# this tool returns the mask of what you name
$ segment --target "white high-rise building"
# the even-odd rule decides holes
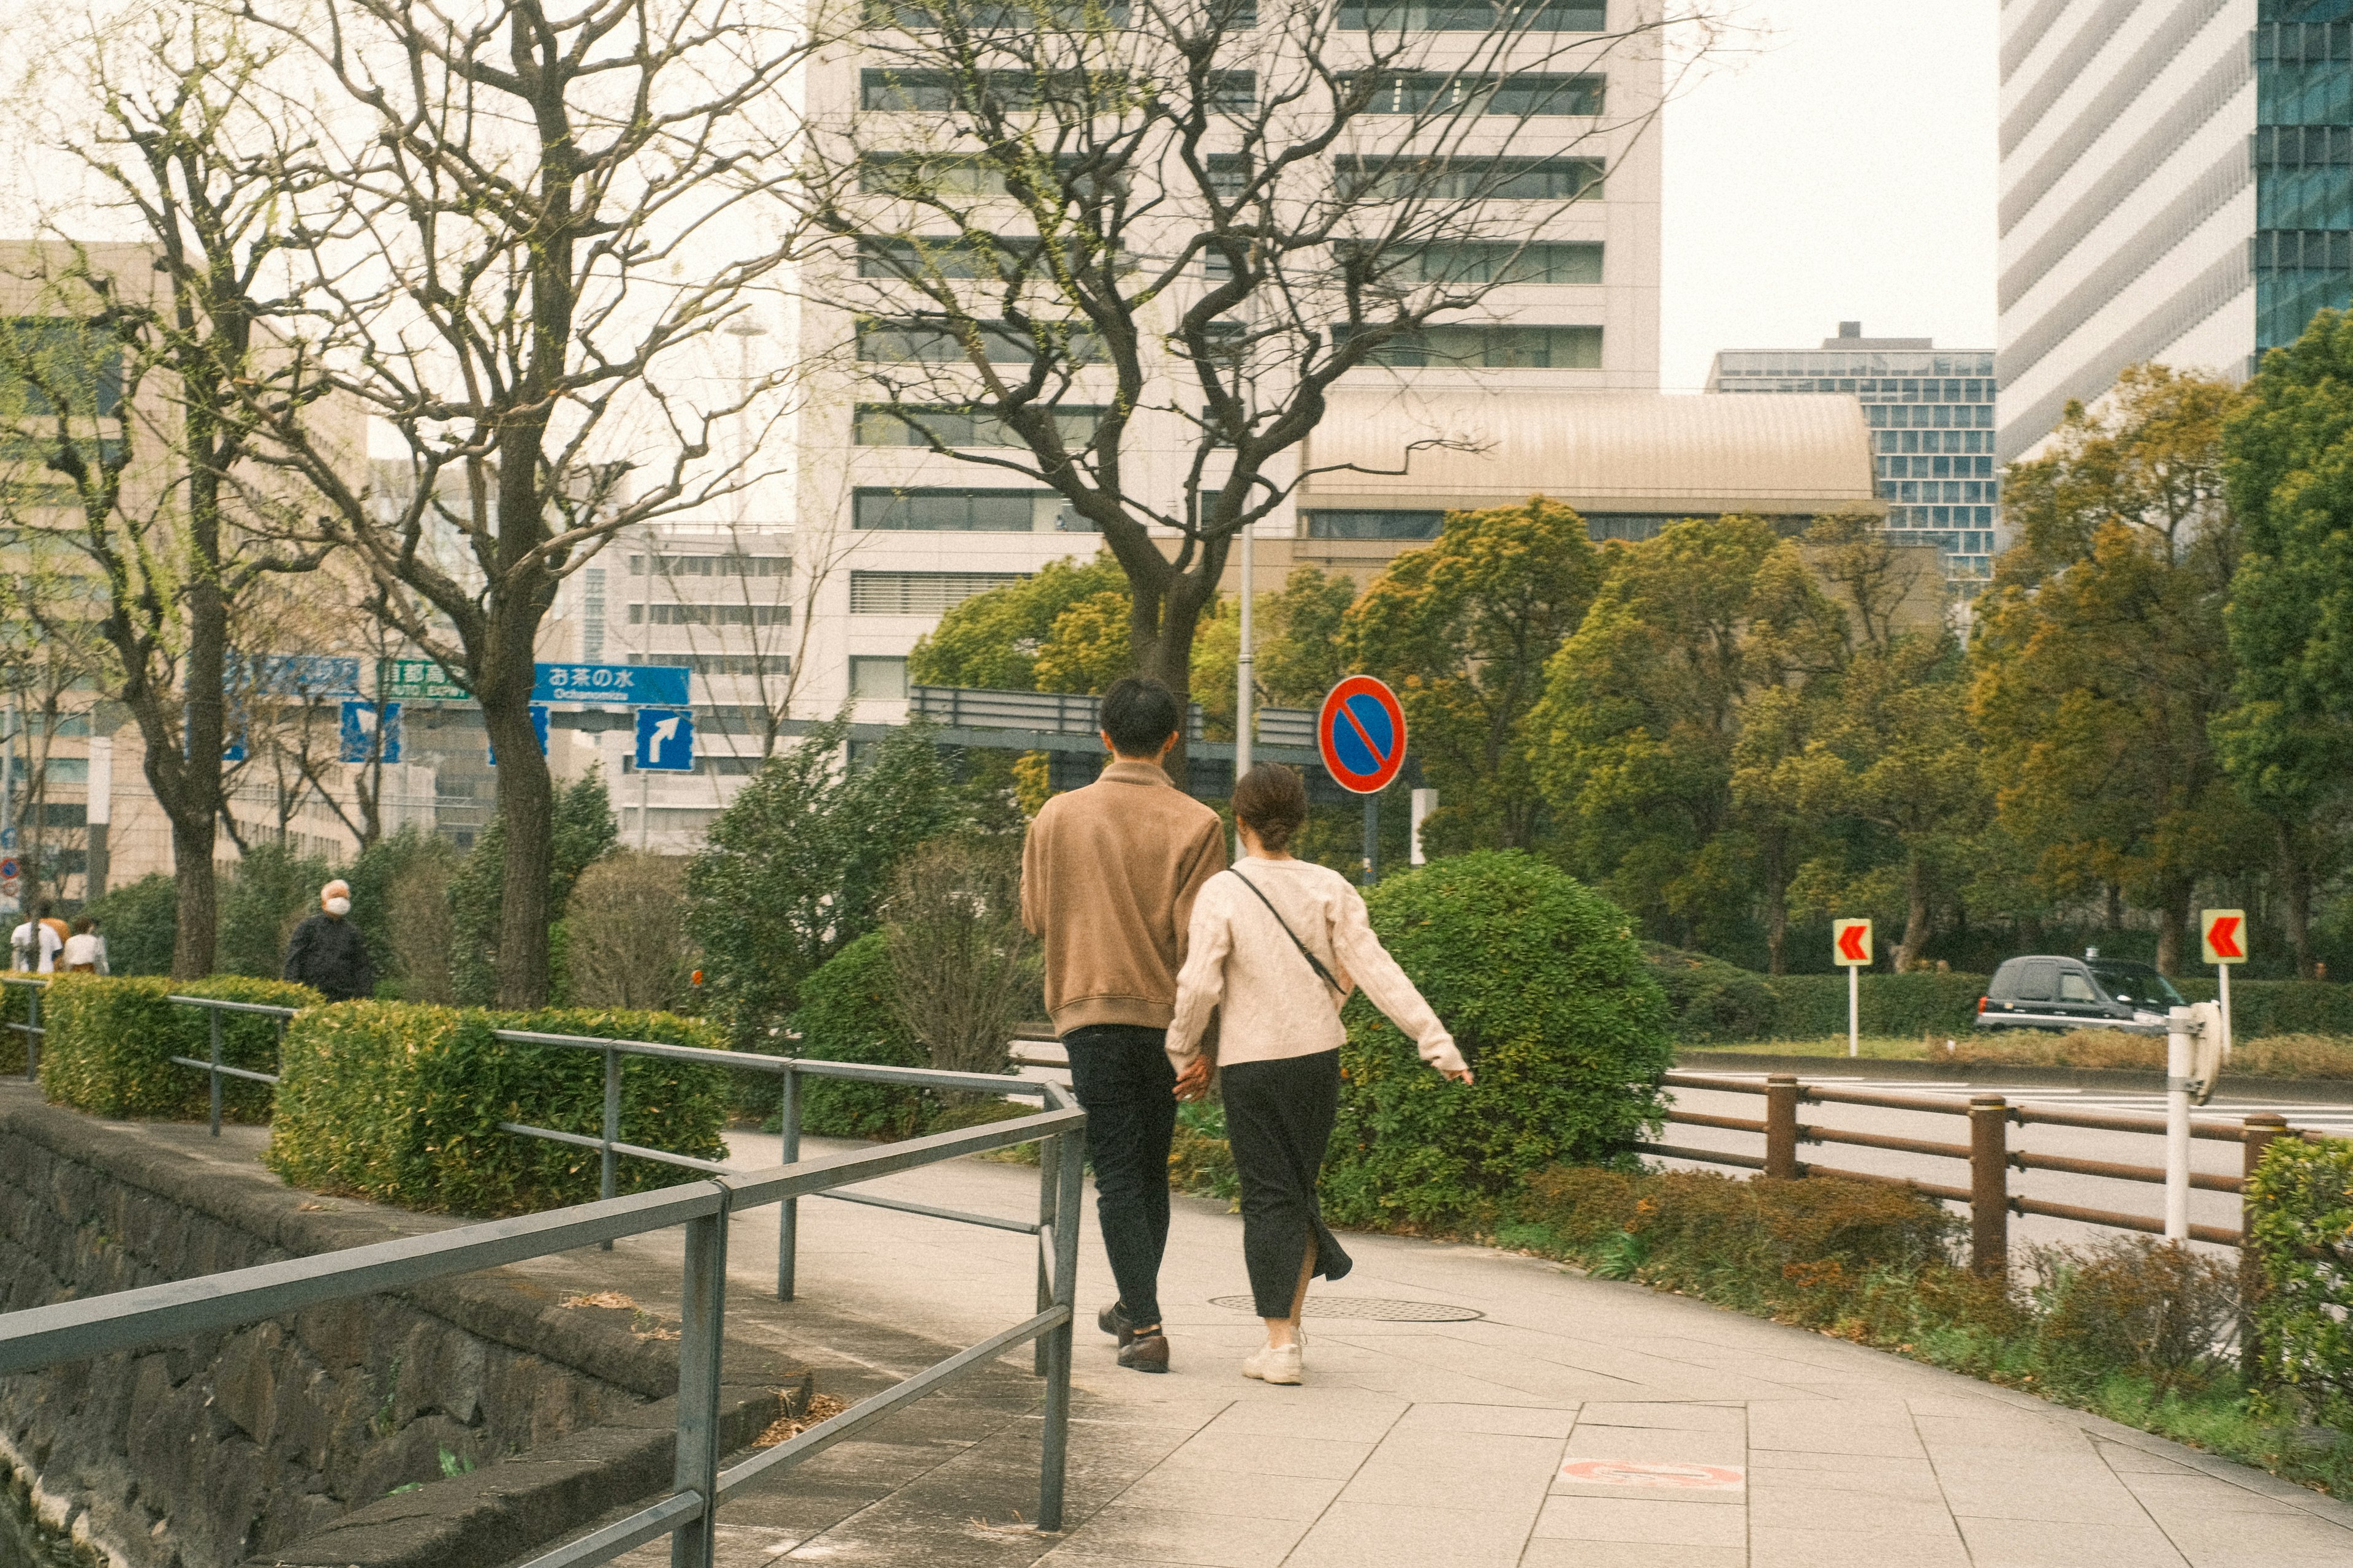
[[[2006,0],[2001,12],[1998,456],[2007,461],[2029,453],[2054,428],[2070,400],[2095,401],[2127,364],[2149,361],[2243,377],[2263,351],[2295,341],[2319,308],[2346,306],[2353,276],[2353,0]]]
[[[1586,81],[1585,98],[1517,122],[1511,149],[1535,163],[1589,160],[1584,199],[1546,204],[1528,280],[1497,290],[1472,319],[1426,333],[1429,352],[1392,354],[1399,363],[1349,373],[1345,386],[1408,384],[1424,405],[1458,390],[1481,409],[1514,389],[1654,392],[1658,384],[1661,158],[1655,122],[1662,70],[1655,33],[1627,37],[1658,16],[1661,0],[1541,0],[1543,22],[1525,41],[1546,83]],[[861,721],[892,721],[904,712],[906,655],[946,609],[971,595],[1019,578],[1059,558],[1092,556],[1099,543],[1039,484],[913,444],[904,424],[881,413],[853,363],[828,379],[802,414],[797,465],[795,569],[813,607],[797,711],[821,716],[849,700]],[[903,129],[909,149],[925,147],[930,132],[906,72],[874,69],[893,54],[840,49],[809,73],[807,101],[813,121],[860,120],[867,140]],[[1193,427],[1173,413],[1141,419],[1126,480],[1171,508],[1185,488]],[[1451,30],[1469,40],[1494,24],[1491,6],[1416,1],[1381,22],[1430,29],[1437,60]],[[1364,512],[1286,506],[1258,527],[1261,540],[1370,526]],[[805,358],[839,353],[858,330],[851,312],[810,304],[801,313]],[[1146,391],[1138,406],[1180,405],[1183,384],[1167,381]],[[1337,47],[1364,25],[1365,8],[1343,2]],[[1100,401],[1083,384],[1066,395],[1069,405]],[[976,451],[990,437],[987,421],[970,420]]]

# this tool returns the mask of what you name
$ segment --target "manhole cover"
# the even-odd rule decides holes
[[[1310,1295],[1303,1307],[1303,1317],[1366,1320],[1398,1322],[1454,1322],[1482,1319],[1483,1313],[1475,1310],[1440,1303],[1366,1298],[1324,1297]],[[1211,1299],[1211,1305],[1256,1316],[1254,1299],[1245,1295]]]

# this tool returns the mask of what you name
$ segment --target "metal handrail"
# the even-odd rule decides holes
[[[8,1023],[5,1027],[24,1035],[26,1054],[26,1077],[27,1081],[38,1081],[40,1043],[47,1032],[39,1018],[41,998],[50,982],[47,979],[21,973],[0,975],[0,985],[20,985],[28,987],[27,1021],[24,1023]]]
[[[165,998],[171,1003],[205,1008],[208,1015],[209,1058],[206,1060],[176,1056],[166,1058],[170,1063],[206,1071],[209,1079],[209,1121],[211,1136],[219,1137],[222,1121],[222,1079],[226,1077],[275,1086],[280,1081],[280,1075],[228,1066],[222,1062],[221,1015],[225,1012],[266,1016],[275,1018],[281,1062],[287,1021],[296,1016],[297,1009],[273,1005],[256,1004],[172,994]]]
[[[1013,1120],[742,1173],[721,1174],[672,1188],[0,1315],[0,1376],[276,1317],[311,1306],[392,1289],[684,1225],[676,1456],[671,1491],[660,1501],[533,1561],[528,1568],[586,1568],[668,1533],[675,1565],[712,1568],[716,1506],[761,1474],[795,1465],[1019,1342],[1036,1342],[1046,1388],[1037,1524],[1041,1532],[1060,1530],[1064,1510],[1084,1114],[1060,1086],[1040,1084],[1041,1110]],[[829,1194],[833,1188],[978,1152],[1042,1140],[1038,1312],[814,1428],[720,1473],[718,1444],[727,1223],[736,1211]],[[960,1084],[971,1075],[901,1070]]]

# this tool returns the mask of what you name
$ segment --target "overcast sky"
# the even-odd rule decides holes
[[[1666,112],[1662,386],[1670,391],[1698,390],[1717,349],[1813,346],[1841,321],[1860,319],[1870,336],[1932,336],[1940,347],[1994,347],[1997,0],[1745,0],[1739,16],[1767,29],[1751,48],[1688,81]]]

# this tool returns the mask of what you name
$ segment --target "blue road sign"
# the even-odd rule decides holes
[[[1359,794],[1377,794],[1395,778],[1406,758],[1407,731],[1405,718],[1396,695],[1378,679],[1356,674],[1344,679],[1327,695],[1318,718],[1317,735],[1320,753],[1329,773],[1341,786]]]
[[[226,744],[223,755],[224,762],[230,764],[242,763],[248,760],[248,752],[246,737],[240,733]]]
[[[691,702],[689,670],[682,667],[670,666],[543,662],[536,664],[533,700],[663,706],[683,708]]]
[[[377,703],[349,699],[341,704],[340,760],[347,763],[364,763],[376,760],[395,765],[402,761],[401,705],[397,702],[382,703],[380,717]],[[378,758],[375,746],[381,732],[381,754]]]
[[[551,710],[546,704],[533,702],[530,708],[530,715],[536,735],[541,754],[543,758],[548,751]],[[489,763],[494,767],[498,765],[497,755],[493,745],[489,748]]]
[[[315,700],[359,696],[360,660],[355,657],[316,655],[231,655],[225,665],[224,690],[234,691],[241,688],[260,695]]]
[[[694,726],[691,713],[687,709],[641,707],[636,714],[636,746],[634,766],[640,771],[691,772],[694,766]]]

